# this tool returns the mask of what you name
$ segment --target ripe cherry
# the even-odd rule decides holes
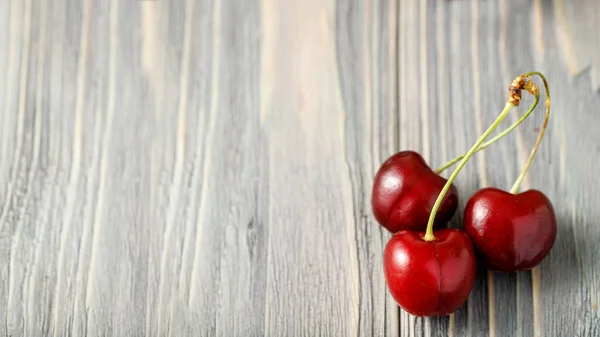
[[[535,190],[530,190],[517,194],[513,194],[494,188],[486,188],[479,191],[469,200],[464,213],[464,229],[471,238],[482,261],[488,269],[496,271],[511,272],[530,269],[536,266],[548,253],[552,247],[556,237],[557,223],[553,207],[550,201],[542,192]]]
[[[550,105],[550,96],[546,79],[539,73],[531,73],[538,75],[543,79],[547,94],[546,107],[546,116],[538,137],[525,166],[509,193],[495,188],[485,188],[473,195],[467,204],[464,215],[464,229],[474,242],[475,247],[487,268],[496,271],[512,272],[520,270],[528,270],[538,265],[551,249],[556,238],[557,222],[553,207],[549,200],[542,192],[534,190],[518,193],[519,187],[535,155],[545,131],[549,117]],[[537,88],[533,87],[532,93],[538,101],[539,95]]]
[[[418,153],[411,151],[403,151],[391,156],[380,168],[375,177],[372,193],[372,208],[375,217],[380,224],[393,233],[403,230],[425,230],[430,213],[437,197],[447,181],[437,174],[427,165],[425,161]],[[444,198],[435,219],[435,226],[440,227],[445,225],[452,217],[458,205],[458,196],[456,188],[452,186]]]
[[[436,232],[435,241],[424,241],[424,232],[402,231],[395,234],[387,244],[384,253],[384,270],[388,287],[393,297],[404,310],[416,316],[442,316],[451,314],[459,308],[464,303],[471,291],[474,282],[476,271],[476,261],[474,249],[468,236],[462,231],[455,229],[444,229]]]

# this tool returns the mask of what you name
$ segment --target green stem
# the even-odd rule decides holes
[[[527,119],[532,112],[536,107],[539,101],[539,94],[534,96],[534,101],[527,112],[519,118],[516,122],[506,129],[491,139],[485,142],[478,148],[476,152],[478,152],[486,148],[499,140],[505,136],[513,130],[518,126],[526,119]],[[461,154],[463,155],[458,156],[439,167],[434,171],[437,175],[442,172],[459,161],[464,158],[465,154]]]
[[[483,134],[466,154],[449,178],[439,195],[431,211],[427,226],[426,233],[424,237],[424,241],[431,241],[435,240],[433,233],[433,226],[435,217],[444,197],[458,174],[462,169],[466,163],[490,134],[499,125],[509,112],[515,105],[507,103],[503,110],[494,122]]]
[[[532,149],[529,157],[522,171],[515,182],[510,191],[513,194],[517,194],[519,190],[521,184],[535,156],[545,132],[548,123],[550,111],[550,93],[547,80],[544,75],[539,72],[532,72],[522,75],[524,76],[538,75],[543,81],[546,93],[546,103],[545,101],[546,111],[544,121],[537,138],[533,148]],[[538,95],[537,95],[539,100],[539,93]]]

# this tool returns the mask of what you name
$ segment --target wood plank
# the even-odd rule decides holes
[[[91,18],[95,8],[89,9],[84,7],[83,14],[90,10],[89,17],[94,23],[89,36],[82,35],[82,39],[89,39],[90,53],[103,55],[91,60],[100,70],[104,87],[93,93],[98,95],[89,103],[101,101],[100,106],[84,106],[84,130],[92,130],[92,125],[99,130],[94,135],[90,170],[87,177],[93,185],[87,187],[86,205],[75,205],[84,209],[80,248],[77,254],[65,255],[65,259],[78,258],[77,276],[78,284],[73,311],[73,330],[81,334],[85,333],[122,335],[145,328],[141,317],[132,321],[127,314],[145,306],[146,298],[138,295],[146,292],[148,268],[146,254],[148,247],[147,229],[152,228],[147,219],[151,184],[149,166],[150,140],[148,131],[152,120],[144,118],[142,90],[143,82],[140,73],[140,41],[137,37],[140,29],[140,17],[138,4],[112,1],[99,9],[105,15],[106,25],[95,25],[99,22]],[[85,118],[95,108],[103,112],[95,116],[94,124],[87,124],[90,120]],[[94,2],[92,6],[103,6],[98,2]],[[94,82],[89,82],[91,91]],[[104,43],[105,48],[97,48]],[[91,136],[83,133],[84,138]],[[75,199],[78,204],[82,199]]]
[[[359,318],[358,335],[381,336],[396,336],[398,332],[398,311],[397,306],[386,289],[382,265],[382,252],[390,235],[371,217],[371,191],[373,177],[381,162],[395,150],[395,129],[397,125],[396,98],[397,1],[378,1],[360,4],[347,1],[336,1],[336,58],[339,74],[339,83],[344,112],[346,116],[344,137],[346,150],[345,154],[352,187],[353,208],[359,271]]]
[[[17,127],[14,135],[15,139],[10,176],[9,180],[20,182],[8,187],[6,201],[0,215],[0,231],[12,239],[2,244],[3,277],[6,287],[6,295],[1,296],[4,300],[6,311],[5,334],[24,334],[23,318],[25,314],[23,297],[27,289],[23,283],[27,273],[24,262],[30,260],[33,252],[21,245],[22,241],[27,241],[27,237],[35,235],[34,226],[36,213],[31,214],[32,199],[40,199],[40,189],[33,190],[34,182],[39,186],[38,164],[39,132],[32,138],[33,132],[25,133],[26,125],[36,117],[31,100],[31,94],[35,89],[35,85],[30,79],[29,74],[36,74],[31,68],[35,63],[35,50],[32,46],[38,32],[32,23],[34,14],[30,0],[19,5],[12,5],[11,14],[15,15],[15,25],[10,28],[19,27],[23,35],[16,50],[11,48],[14,54],[10,56],[18,70],[14,77],[13,88],[7,90],[6,103],[13,103],[8,107],[15,117],[14,122]]]
[[[553,99],[553,140],[544,145],[550,148],[542,149],[543,153],[532,168],[538,174],[530,176],[533,186],[543,186],[549,197],[555,203],[559,224],[557,241],[547,260],[533,273],[534,293],[534,303],[539,302],[541,335],[560,332],[576,335],[593,335],[598,333],[599,321],[599,314],[596,309],[598,282],[598,271],[595,267],[598,256],[598,249],[593,246],[600,234],[600,229],[592,224],[595,211],[590,202],[596,195],[585,186],[594,186],[598,179],[593,173],[592,164],[597,153],[598,133],[594,131],[596,121],[593,111],[597,111],[600,98],[596,93],[590,95],[589,78],[582,76],[573,80],[560,64],[561,60],[556,57],[562,45],[552,38],[552,17],[544,21],[545,40],[548,42],[542,67],[547,69],[555,84],[553,95],[564,99]],[[568,301],[568,307],[554,306],[559,297],[573,299]],[[558,176],[559,184],[555,184]]]
[[[339,86],[335,49],[335,3],[331,1],[310,1],[283,3],[264,0],[262,11],[262,31],[266,33],[261,48],[264,65],[268,65],[262,76],[261,115],[262,124],[269,136],[269,229],[268,242],[266,332],[270,335],[353,335],[359,332],[360,297],[358,260],[354,219],[351,181],[345,156],[343,103]]]
[[[44,91],[39,95],[48,97],[47,106],[40,110],[48,136],[48,158],[50,171],[55,173],[50,179],[51,185],[55,187],[47,227],[48,239],[38,241],[46,244],[36,248],[44,260],[39,265],[38,276],[46,281],[38,285],[33,283],[45,296],[40,298],[39,293],[32,288],[28,294],[30,307],[39,309],[39,321],[33,318],[25,319],[30,328],[43,328],[46,334],[50,332],[64,334],[73,330],[73,308],[75,304],[76,284],[78,263],[77,254],[81,241],[85,187],[81,174],[89,167],[90,161],[82,159],[82,152],[91,150],[94,128],[88,129],[88,137],[83,138],[83,125],[91,128],[90,118],[84,118],[85,110],[90,108],[90,100],[85,99],[93,93],[86,87],[90,77],[90,60],[89,36],[91,28],[90,3],[70,3],[53,4],[45,9],[49,12],[48,27],[54,27],[48,30],[48,51]],[[94,118],[90,112],[89,117]]]
[[[212,51],[212,55],[206,58],[212,62],[210,90],[210,105],[204,113],[210,116],[207,125],[203,176],[199,177],[202,185],[200,196],[201,201],[196,228],[196,238],[189,249],[195,249],[190,282],[190,296],[188,300],[191,315],[199,315],[199,320],[194,323],[182,316],[179,323],[182,328],[193,326],[203,335],[233,336],[249,334],[254,336],[264,335],[266,330],[267,280],[267,253],[272,223],[268,217],[269,194],[272,188],[269,179],[271,168],[266,135],[260,123],[261,65],[259,40],[260,28],[260,3],[256,1],[246,2],[242,5],[231,2],[215,1],[212,5],[212,30],[211,43],[197,52],[204,53]]]

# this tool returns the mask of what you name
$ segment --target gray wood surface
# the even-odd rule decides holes
[[[600,39],[597,34],[600,5],[596,0],[510,1],[476,0],[284,0],[156,0],[152,1],[50,0],[0,0],[0,336],[185,336],[600,336],[600,217],[597,167],[600,163]],[[455,315],[439,318],[415,318],[398,309],[387,292],[381,266],[382,251],[389,235],[376,224],[370,210],[370,189],[376,168],[393,152],[408,149],[420,151],[433,167],[468,149],[504,106],[507,85],[517,74],[532,70],[546,72],[553,92],[553,111],[547,135],[524,185],[542,190],[553,202],[560,220],[557,241],[549,256],[531,272],[495,274],[482,269],[468,302]],[[511,187],[534,141],[543,113],[538,109],[525,125],[502,142],[477,155],[458,178],[462,209],[472,192],[483,186]],[[461,227],[460,211],[450,225]],[[524,108],[509,117],[514,121]]]

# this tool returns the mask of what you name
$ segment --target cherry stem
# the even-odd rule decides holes
[[[540,130],[538,136],[527,161],[522,171],[515,182],[510,191],[513,194],[517,194],[519,190],[521,184],[535,156],[545,132],[548,123],[550,112],[550,93],[548,83],[545,77],[542,73],[538,72],[532,72],[522,75],[523,76],[528,77],[532,75],[536,75],[541,78],[544,84],[546,95],[546,99],[545,104],[546,108],[544,121]],[[539,93],[535,92],[533,93],[539,100]]]
[[[431,241],[435,240],[435,236],[433,234],[433,226],[436,214],[447,192],[450,188],[453,182],[466,163],[478,149],[485,140],[498,126],[507,115],[511,109],[518,105],[518,101],[514,105],[510,100],[506,104],[503,110],[493,123],[482,135],[465,155],[447,181],[439,195],[431,211],[427,226],[426,233],[423,239],[426,241]],[[519,94],[519,100],[520,98],[520,92]]]
[[[535,95],[534,101],[526,113],[521,116],[516,122],[506,129],[491,139],[485,142],[478,148],[476,152],[483,150],[499,140],[515,129],[518,126],[526,119],[527,119],[532,112],[536,107],[539,101],[539,95]],[[433,171],[437,174],[442,172],[453,165],[458,162],[465,157],[465,153],[449,161]]]

